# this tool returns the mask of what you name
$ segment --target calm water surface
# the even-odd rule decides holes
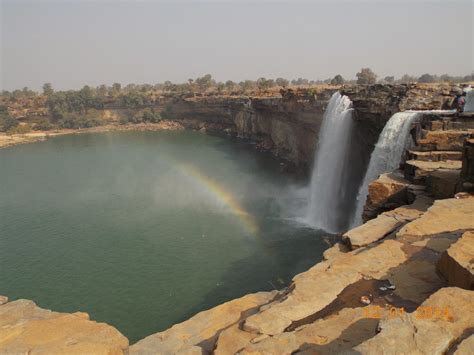
[[[133,342],[185,319],[200,311],[250,292],[284,287],[298,273],[320,260],[322,252],[327,246],[322,237],[325,233],[312,230],[292,222],[290,207],[294,202],[288,189],[294,183],[279,171],[279,164],[269,155],[256,152],[250,145],[231,139],[193,132],[116,132],[57,137],[44,142],[0,149],[0,292],[13,300],[20,298],[32,299],[42,307],[64,312],[85,311],[94,319],[114,325]]]

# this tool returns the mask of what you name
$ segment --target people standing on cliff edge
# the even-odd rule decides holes
[[[464,105],[465,103],[465,99],[466,93],[462,90],[459,88],[455,88],[459,90],[455,90],[455,98],[452,105],[452,109],[454,109],[458,112],[463,112]]]

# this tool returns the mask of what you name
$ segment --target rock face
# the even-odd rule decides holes
[[[363,220],[367,221],[377,216],[382,212],[390,210],[399,206],[407,204],[409,200],[408,189],[410,182],[404,179],[402,174],[397,172],[382,174],[379,178],[370,183],[368,189],[368,194],[363,214]]]
[[[448,281],[449,285],[474,290],[474,232],[466,232],[458,241],[451,245],[449,249],[444,252],[438,264],[438,268]]]
[[[40,308],[33,302],[27,300],[19,300],[0,305],[0,354],[58,354],[62,353],[89,354],[125,354],[128,349],[128,340],[114,328],[104,323],[98,323],[91,321],[86,313],[75,313],[71,314],[54,312]]]

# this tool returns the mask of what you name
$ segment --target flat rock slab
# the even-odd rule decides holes
[[[71,353],[80,354],[122,354],[127,352],[129,343],[127,339],[116,329],[104,323],[99,323],[89,320],[89,316],[85,313],[75,313],[71,314],[55,312],[38,307],[34,302],[27,300],[16,300],[0,306],[0,354],[67,354]]]
[[[293,280],[290,293],[284,299],[270,304],[268,308],[246,319],[244,323],[243,329],[250,332],[272,335],[280,334],[293,323],[306,318],[320,311],[334,301],[341,292],[348,286],[360,280],[364,277],[380,279],[385,276],[389,270],[401,264],[406,261],[406,256],[402,249],[402,244],[393,240],[388,240],[372,248],[354,251],[333,259],[319,263],[307,271],[296,276]]]
[[[454,234],[461,235],[465,231],[474,229],[474,197],[460,199],[454,198],[435,201],[433,205],[419,218],[403,226],[397,234],[397,237],[416,237],[420,238],[440,234]]]
[[[379,215],[377,218],[370,220],[362,225],[347,232],[343,235],[343,240],[350,245],[353,250],[370,244],[382,239],[402,225],[419,217],[426,211],[433,201],[431,198],[422,195],[416,199],[414,203],[410,205],[405,205]]]
[[[403,224],[404,223],[393,217],[381,214],[377,218],[370,220],[362,225],[349,231],[343,235],[343,240],[350,245],[351,250],[366,246],[383,238]]]
[[[470,355],[474,354],[474,335],[470,335],[467,339],[464,339],[457,347],[455,352],[453,353],[456,355]]]
[[[244,296],[199,313],[184,322],[177,324],[167,330],[149,336],[130,347],[130,354],[173,354],[192,351],[194,352],[200,348],[205,352],[209,352],[213,350],[217,338],[222,331],[231,326],[237,323],[247,316],[258,311],[261,306],[273,300],[278,293],[274,291],[272,292],[261,292]]]
[[[462,167],[462,162],[456,160],[436,161],[409,160],[405,162],[405,178],[411,181],[418,183],[423,182],[429,174],[435,171],[440,170],[460,170]]]
[[[260,341],[253,344],[248,344],[239,354],[291,354],[298,351],[307,352],[314,354],[335,354],[351,349],[366,340],[376,335],[376,331],[379,319],[367,318],[368,311],[365,306],[358,308],[346,308],[334,315],[317,321],[308,325],[303,326],[292,332],[285,332],[271,337],[267,337]]]
[[[416,160],[427,161],[435,161],[456,160],[462,160],[462,152],[458,151],[409,151],[410,159]]]
[[[459,240],[451,245],[443,254],[438,264],[438,268],[448,281],[448,285],[460,287],[466,289],[474,289],[474,232],[466,232]]]
[[[361,354],[385,354],[389,348],[391,353],[404,354],[444,354],[463,334],[474,326],[474,312],[472,312],[474,292],[457,288],[442,288],[427,299],[418,310],[412,313],[406,313],[404,317],[398,317],[394,319],[382,320],[380,325],[381,332],[353,349]]]

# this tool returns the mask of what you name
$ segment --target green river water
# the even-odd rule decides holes
[[[294,196],[299,184],[280,172],[280,165],[271,155],[258,152],[250,145],[241,141],[195,132],[118,132],[61,136],[43,142],[0,149],[0,293],[13,299],[24,298],[33,300],[41,307],[64,312],[83,311],[89,313],[92,319],[109,323],[117,328],[133,342],[188,318],[198,312],[247,293],[285,287],[295,274],[305,270],[321,259],[322,251],[329,246],[323,239],[325,233],[307,228],[295,222],[292,207],[301,202]]]

